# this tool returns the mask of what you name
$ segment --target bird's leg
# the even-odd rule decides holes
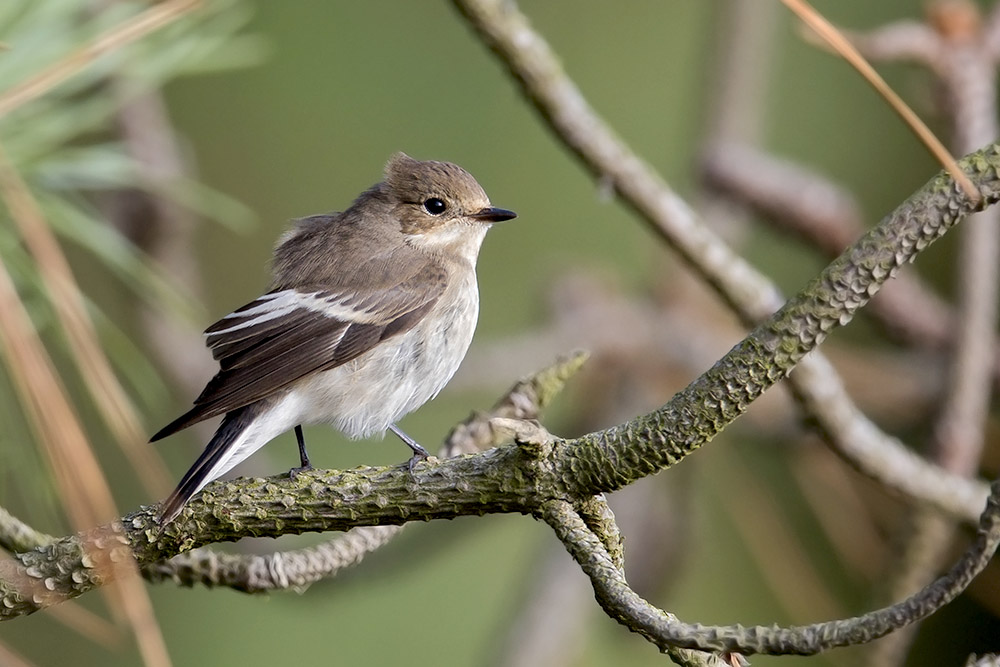
[[[429,454],[425,449],[393,423],[388,428],[412,449],[413,454],[407,463],[411,473],[417,462],[428,459]]]
[[[297,441],[300,459],[300,467],[296,467],[289,470],[289,477],[294,480],[298,473],[305,472],[313,469],[308,456],[306,449],[304,437],[301,425],[296,425],[294,429]]]

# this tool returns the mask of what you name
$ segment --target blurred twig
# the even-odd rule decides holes
[[[33,663],[31,663],[8,647],[4,643],[0,642],[0,663],[8,667],[33,667]]]
[[[707,116],[703,133],[714,141],[756,144],[761,137],[767,113],[767,103],[777,49],[777,36],[782,10],[778,3],[761,3],[754,0],[726,0],[721,3],[716,18],[716,31],[719,38],[713,41],[714,56],[708,82]],[[696,208],[703,221],[736,246],[748,237],[745,217],[717,197],[709,196],[702,189],[697,193]],[[681,271],[676,271],[677,279],[697,281]]]
[[[111,650],[120,649],[124,635],[120,627],[102,617],[85,606],[74,601],[67,601],[52,608],[53,613],[52,617],[65,627],[70,629],[89,642],[97,643]],[[0,664],[4,664],[1,660]]]
[[[173,22],[181,16],[199,7],[201,0],[164,0],[103,34],[94,40],[43,71],[33,75],[20,84],[12,87],[0,94],[0,116],[5,114],[44,94],[92,63],[98,58]]]
[[[193,244],[194,219],[192,214],[177,202],[163,194],[184,176],[185,167],[168,113],[159,91],[145,91],[138,94],[128,90],[127,82],[113,77],[111,87],[122,101],[116,116],[117,125],[127,151],[135,161],[144,187],[114,192],[106,209],[110,222],[142,249],[150,260],[160,265],[190,295],[199,295],[201,284]],[[206,350],[201,336],[180,326],[175,317],[169,317],[161,305],[143,301],[139,304],[141,325],[152,351],[159,359],[159,366],[190,393],[197,393],[204,382]],[[162,497],[167,492],[165,488],[155,495]]]
[[[1000,250],[1000,215],[992,208],[973,217],[961,231],[957,266],[957,318],[949,379],[930,443],[930,458],[952,473],[970,478],[977,474],[982,452],[994,370],[997,366],[996,328]],[[989,45],[1000,39],[1000,23],[985,23],[977,6],[967,0],[939,0],[928,5],[927,24],[890,25],[868,34],[853,36],[862,51],[869,51],[882,60],[915,60],[935,72],[944,91],[944,108],[952,123],[954,148],[958,151],[1000,135],[997,119],[996,84],[998,56]],[[886,595],[891,599],[924,585],[945,561],[955,536],[953,521],[923,507],[912,512],[902,538],[901,559],[890,568]],[[870,664],[886,667],[902,664],[915,632],[907,630],[874,647]],[[983,31],[990,27],[996,34],[989,36]]]
[[[975,199],[978,195],[972,183],[959,169],[954,158],[936,136],[871,66],[847,38],[804,0],[782,0],[797,16],[828,43],[841,57],[852,65],[878,92],[913,131],[939,162],[956,180],[970,198]]]
[[[627,147],[597,115],[567,75],[551,49],[512,2],[501,3],[478,0],[454,0],[458,8],[502,60],[552,130],[597,178],[606,183],[703,277],[746,323],[757,323],[780,307],[784,301],[774,284],[747,263],[697,220],[691,208],[644,162]],[[901,442],[883,433],[855,407],[832,367],[821,354],[815,353],[801,362],[788,381],[839,453],[860,470],[890,487],[970,520],[977,516],[987,492],[984,484],[972,484],[913,455]]]
[[[862,234],[864,229],[859,208],[850,194],[802,165],[790,163],[768,155],[748,145],[712,142],[701,163],[702,177],[713,190],[757,213],[763,221],[796,235],[831,259]],[[912,272],[904,271],[872,301],[869,311],[895,339],[928,348],[943,348],[955,339],[951,325],[952,309]]]
[[[0,259],[0,349],[33,428],[37,433],[55,477],[72,524],[78,531],[102,523],[117,515],[111,495],[99,466],[50,360],[36,334],[4,264]],[[147,665],[164,666],[170,662],[146,592],[135,574],[134,560],[126,559],[106,564],[117,572],[105,575],[118,583],[108,591],[130,621]]]
[[[4,508],[0,506],[0,548],[12,552],[26,551],[50,543],[57,538],[40,532],[13,516]]]
[[[25,183],[0,148],[0,193],[35,260],[36,265],[48,292],[48,296],[72,351],[72,358],[89,390],[91,396],[121,449],[148,490],[159,495],[171,486],[165,467],[154,450],[147,446],[140,421],[131,401],[115,375],[98,339],[93,323],[86,311],[84,300],[67,261],[39,206]]]

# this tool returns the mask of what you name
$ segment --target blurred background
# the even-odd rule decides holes
[[[8,0],[0,10],[0,147],[30,189],[65,253],[114,374],[133,403],[139,431],[108,419],[78,363],[36,258],[4,199],[0,255],[48,352],[121,513],[162,498],[195,458],[211,431],[193,429],[128,458],[114,442],[147,436],[185,409],[215,368],[199,334],[213,320],[257,296],[267,286],[270,249],[291,218],[343,208],[376,180],[391,152],[456,162],[478,177],[495,205],[516,210],[519,219],[491,231],[480,257],[481,317],[470,355],[449,389],[400,425],[429,448],[472,411],[488,408],[515,380],[576,348],[590,349],[593,358],[542,421],[562,437],[605,428],[661,405],[743,337],[743,329],[646,226],[593,178],[546,128],[507,74],[449,3],[208,0],[205,8],[112,53],[38,97],[9,108],[3,93],[137,13],[140,3]],[[717,139],[740,141],[822,175],[848,192],[861,225],[871,226],[939,170],[924,148],[850,66],[804,40],[799,26],[777,2],[519,3],[589,100],[616,132],[787,294],[796,291],[828,261],[820,251],[702,187],[701,158]],[[667,658],[602,614],[585,579],[546,526],[523,516],[490,516],[409,527],[400,538],[344,574],[301,591],[256,595],[162,584],[146,587],[173,664],[476,665],[655,665]],[[643,596],[687,621],[711,624],[799,624],[850,616],[886,603],[906,545],[913,506],[860,475],[830,452],[779,386],[735,425],[681,465],[611,496],[625,534],[628,578]],[[861,408],[882,427],[924,452],[943,391],[948,354],[896,343],[865,313],[825,345]],[[15,664],[134,665],[143,657],[108,600],[93,593],[61,608],[0,625],[0,646]],[[0,382],[0,504],[39,530],[61,536],[74,528],[8,360]],[[1000,651],[1000,573],[994,565],[957,601],[922,624],[911,648],[880,664],[959,665],[970,652]],[[314,466],[328,468],[397,463],[409,455],[397,440],[350,442],[329,428],[306,429]],[[920,64],[884,64],[878,69],[946,141],[951,131],[935,78]],[[904,0],[847,3],[828,0],[814,5],[837,25],[863,31],[925,16],[920,3]],[[914,270],[947,300],[953,299],[956,234],[920,256]],[[294,439],[287,433],[238,470],[241,474],[278,475],[297,463]],[[752,664],[867,664],[874,654],[869,646],[808,659],[755,657]],[[303,536],[217,547],[262,552],[317,543],[324,536]],[[987,425],[982,475],[1000,469],[994,411]],[[961,530],[940,567],[964,549],[969,531]]]

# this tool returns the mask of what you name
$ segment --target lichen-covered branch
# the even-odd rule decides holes
[[[554,500],[542,505],[539,514],[550,526],[594,584],[596,594],[599,602],[611,616],[633,631],[641,634],[670,656],[676,664],[688,666],[720,667],[731,664],[724,657],[711,653],[680,646],[674,642],[661,640],[657,629],[662,625],[673,627],[682,624],[674,615],[656,608],[637,595],[627,584],[623,571],[606,548],[605,542],[592,529],[576,507],[569,502]]]
[[[613,565],[624,574],[624,539],[616,522],[615,517],[603,494],[579,502],[575,509],[586,526],[601,542]]]
[[[301,590],[322,579],[333,577],[345,568],[358,564],[370,553],[390,542],[403,529],[402,525],[361,526],[335,538],[310,547],[261,555],[224,553],[206,547],[178,555],[168,560],[155,561],[142,568],[142,574],[148,580],[155,583],[169,581],[185,586],[225,587],[247,593],[258,593],[276,590]]]
[[[140,568],[209,543],[235,540],[248,536],[271,537],[308,532],[344,531],[356,526],[395,525],[413,521],[502,512],[529,512],[540,489],[518,447],[505,447],[477,455],[420,465],[411,473],[406,466],[362,468],[342,472],[316,471],[297,475],[295,481],[284,477],[217,482],[207,487],[198,500],[190,503],[175,521],[163,529],[157,524],[155,508],[143,508],[125,516],[122,520],[82,535],[66,536],[46,546],[0,560],[0,619],[4,620],[29,613],[67,598],[75,597],[107,583],[109,570],[105,565],[120,559],[119,551],[131,552]]]

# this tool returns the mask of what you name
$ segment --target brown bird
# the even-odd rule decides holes
[[[415,160],[399,152],[388,161],[383,181],[363,192],[345,212],[301,218],[280,238],[273,260],[274,279],[268,292],[207,328],[206,341],[221,369],[198,396],[192,409],[153,435],[153,442],[203,420],[225,415],[204,451],[161,508],[161,524],[173,520],[192,496],[278,435],[295,428],[302,470],[310,467],[300,425],[328,422],[352,438],[363,438],[393,430],[413,451],[410,466],[428,453],[394,424],[402,417],[434,397],[454,375],[470,344],[478,318],[479,300],[475,267],[480,247],[491,224],[517,217],[512,211],[493,207],[481,186],[467,171],[452,163]]]

